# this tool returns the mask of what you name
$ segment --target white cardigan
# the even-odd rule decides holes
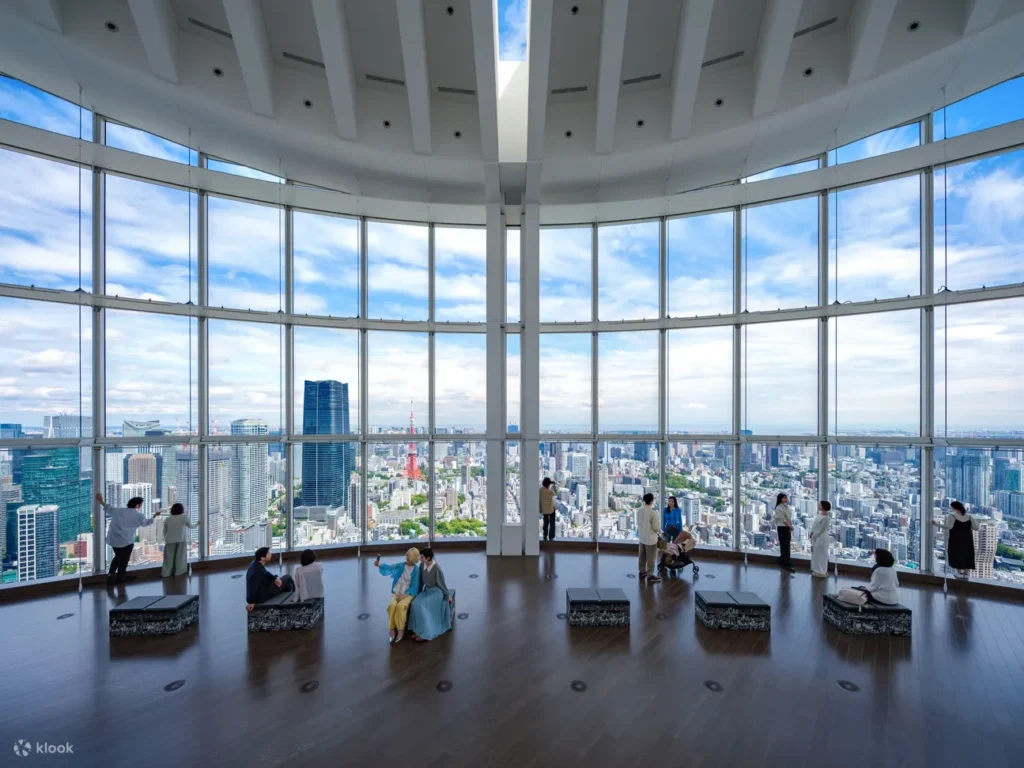
[[[876,567],[873,572],[868,590],[873,598],[879,602],[890,605],[899,605],[899,597],[897,572],[895,567]]]

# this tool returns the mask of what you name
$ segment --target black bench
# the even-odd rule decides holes
[[[568,621],[571,626],[605,626],[626,627],[630,626],[630,602],[621,588],[570,588],[566,590],[567,613]]]
[[[171,595],[169,596],[142,596],[133,598],[110,609],[109,614],[109,635],[114,636],[152,636],[176,634],[198,621],[198,595]]]
[[[252,610],[247,612],[248,617],[247,626],[249,632],[274,631],[297,629],[310,629],[324,618],[324,598],[314,598],[303,601],[295,601],[295,592],[289,591],[280,593],[264,602],[255,604]]]
[[[771,606],[752,592],[712,591],[699,590],[696,594],[695,612],[702,624],[711,629],[771,631]]]
[[[869,602],[862,606],[842,601],[833,595],[825,594],[823,598],[823,618],[830,624],[845,634],[864,635],[887,635],[910,636],[912,632],[912,610],[901,605],[885,605]]]

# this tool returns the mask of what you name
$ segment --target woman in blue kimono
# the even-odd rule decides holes
[[[452,626],[453,599],[447,587],[442,570],[435,560],[433,551],[429,547],[421,550],[420,582],[421,588],[420,594],[413,600],[408,619],[408,630],[414,634],[417,642],[429,641],[450,630]]]

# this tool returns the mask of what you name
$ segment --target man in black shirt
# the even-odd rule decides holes
[[[246,578],[246,610],[251,611],[255,604],[264,602],[270,598],[286,591],[294,591],[294,583],[292,577],[286,574],[280,577],[276,577],[266,569],[265,565],[271,561],[270,547],[261,547],[255,551],[254,560],[247,569]]]

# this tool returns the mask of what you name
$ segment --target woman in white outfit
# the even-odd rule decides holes
[[[831,521],[830,515],[831,503],[823,499],[818,506],[818,514],[811,528],[810,537],[812,548],[811,568],[812,576],[820,578],[827,578],[830,525]]]
[[[164,535],[164,554],[162,570],[163,577],[184,575],[187,571],[187,565],[189,541],[185,530],[196,528],[196,524],[190,522],[181,503],[176,503],[171,506],[170,515],[166,521]]]

